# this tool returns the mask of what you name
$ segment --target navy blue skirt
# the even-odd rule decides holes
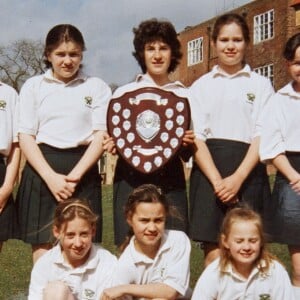
[[[34,245],[38,244],[49,243],[53,240],[52,235],[52,223],[56,207],[58,203],[48,188],[46,184],[35,170],[31,167],[30,163],[26,163],[22,173],[22,177],[17,195],[17,200],[21,237],[23,241]],[[72,197],[76,198],[85,199],[89,202],[94,212],[100,217],[97,226],[95,242],[101,242],[102,232],[102,225],[101,180],[97,164],[95,164],[82,178],[75,191]],[[59,149],[43,144],[39,146],[45,158],[49,164],[57,173],[64,174],[68,174],[74,167],[81,158],[86,150],[87,146],[81,146],[76,148],[64,149]]]
[[[266,226],[266,231],[272,242],[282,243],[295,246],[300,246],[300,196],[291,189],[289,182],[285,176],[279,172],[277,172],[271,199],[266,206],[265,214]],[[290,163],[297,172],[300,172],[300,152],[287,152],[286,155]]]
[[[221,224],[226,213],[230,208],[247,203],[247,205],[262,215],[264,210],[264,204],[270,197],[270,187],[265,165],[258,163],[249,175],[242,185],[238,194],[239,203],[235,205],[227,205],[222,203],[215,195],[212,185],[194,162],[190,180],[190,223],[189,234],[192,240],[206,242],[217,243],[218,241]],[[244,158],[249,148],[249,144],[236,141],[216,139],[210,139],[206,142],[215,164],[220,173],[223,178],[233,174]]]
[[[0,241],[5,241],[9,239],[18,238],[19,236],[18,224],[17,219],[17,212],[13,197],[12,195],[11,195],[8,200],[4,209],[0,215]],[[4,155],[3,157],[0,153],[0,187],[3,183],[5,178],[6,172],[6,165],[4,159]]]

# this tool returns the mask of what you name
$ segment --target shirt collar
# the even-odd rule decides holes
[[[154,259],[152,259],[142,253],[138,252],[135,248],[134,243],[135,237],[133,236],[130,241],[129,246],[130,252],[133,260],[135,264],[142,263],[148,264],[152,264],[155,259],[161,255],[161,253],[162,253],[167,250],[170,249],[171,245],[168,239],[167,239],[169,232],[167,229],[162,236],[161,244],[156,255]]]
[[[220,66],[216,65],[213,67],[211,72],[212,72],[213,77],[221,76],[224,77],[231,78],[239,76],[250,76],[251,72],[251,69],[249,65],[247,64],[245,64],[245,65],[242,69],[237,72],[233,74],[228,74],[223,71],[218,67]]]
[[[73,273],[83,273],[88,269],[96,269],[99,264],[99,258],[97,254],[97,250],[95,245],[93,243],[92,245],[89,257],[85,263],[83,265],[73,269]],[[53,250],[54,264],[62,266],[68,269],[72,269],[70,265],[65,261],[61,250],[61,246],[59,244],[52,248]]]
[[[51,68],[44,73],[44,77],[46,80],[60,83],[64,83],[63,82],[57,79],[53,76],[53,72]],[[66,84],[67,85],[71,84],[77,81],[85,81],[87,79],[87,75],[85,75],[80,69],[76,78],[75,78],[71,81]]]
[[[156,84],[153,80],[151,76],[149,74],[145,73],[146,74],[141,74],[137,75],[136,80],[136,82],[145,82],[147,84],[149,83],[150,86],[156,86],[159,88],[163,89],[167,89],[169,87],[185,87],[180,81],[176,81],[168,83],[162,86],[157,86]]]
[[[231,263],[228,263],[224,271],[224,273],[230,274],[231,276],[236,278],[240,280],[241,281],[248,281],[253,277],[260,273],[260,272],[259,265],[260,267],[260,268],[264,268],[266,266],[266,262],[263,260],[261,260],[253,269],[250,274],[248,278],[246,279],[244,278],[234,271],[234,269]]]
[[[281,89],[278,92],[278,93],[283,95],[287,95],[295,99],[299,100],[300,98],[300,93],[296,92],[293,87],[293,82],[290,82]]]

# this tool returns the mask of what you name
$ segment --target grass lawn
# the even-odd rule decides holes
[[[31,247],[18,240],[11,240],[4,244],[0,258],[0,299],[11,300],[9,299],[17,300],[26,299],[26,295],[30,278],[30,273],[32,265],[31,260]],[[103,213],[104,217],[103,240],[103,246],[116,254],[116,250],[113,244],[112,223],[112,193],[111,186],[103,186]],[[203,256],[202,252],[197,245],[193,243],[191,259],[191,286],[193,287],[203,268]],[[290,270],[289,258],[286,246],[271,244],[270,249],[287,267]]]

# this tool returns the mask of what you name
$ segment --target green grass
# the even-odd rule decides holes
[[[0,258],[0,299],[7,299],[20,300],[26,299],[25,294],[26,296],[30,278],[30,272],[32,267],[31,258],[31,247],[23,242],[15,240],[11,240],[4,244]],[[115,246],[113,244],[113,235],[112,231],[113,227],[112,212],[112,191],[111,186],[103,186],[103,222],[104,226],[103,231],[103,246],[112,252],[117,253]],[[191,286],[193,287],[203,268],[203,254],[200,248],[194,243],[192,243],[191,268]],[[287,249],[285,245],[272,244],[269,249],[286,265],[288,270],[290,270],[290,262]]]

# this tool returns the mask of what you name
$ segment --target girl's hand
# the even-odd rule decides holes
[[[54,173],[49,174],[46,179],[46,183],[51,192],[59,203],[71,197],[75,190],[74,184],[67,181],[67,176],[65,175],[53,172]]]
[[[194,144],[195,136],[194,132],[192,131],[194,130],[186,130],[184,135],[183,138],[182,145],[185,146],[186,146]]]
[[[298,194],[300,195],[300,177],[298,178],[296,178],[290,182],[290,185],[293,191],[294,191]]]
[[[223,179],[221,184],[216,188],[215,192],[219,199],[224,203],[232,202],[236,204],[237,198],[236,196],[243,182],[243,181],[239,176],[234,173],[234,174],[231,175]]]
[[[119,300],[128,299],[124,294],[124,290],[122,285],[121,285],[105,289],[102,294],[100,298],[100,300],[115,300],[115,299]]]
[[[108,152],[112,154],[116,154],[116,148],[113,138],[111,137],[107,134],[105,136],[104,134],[103,144],[102,142],[103,150]]]

